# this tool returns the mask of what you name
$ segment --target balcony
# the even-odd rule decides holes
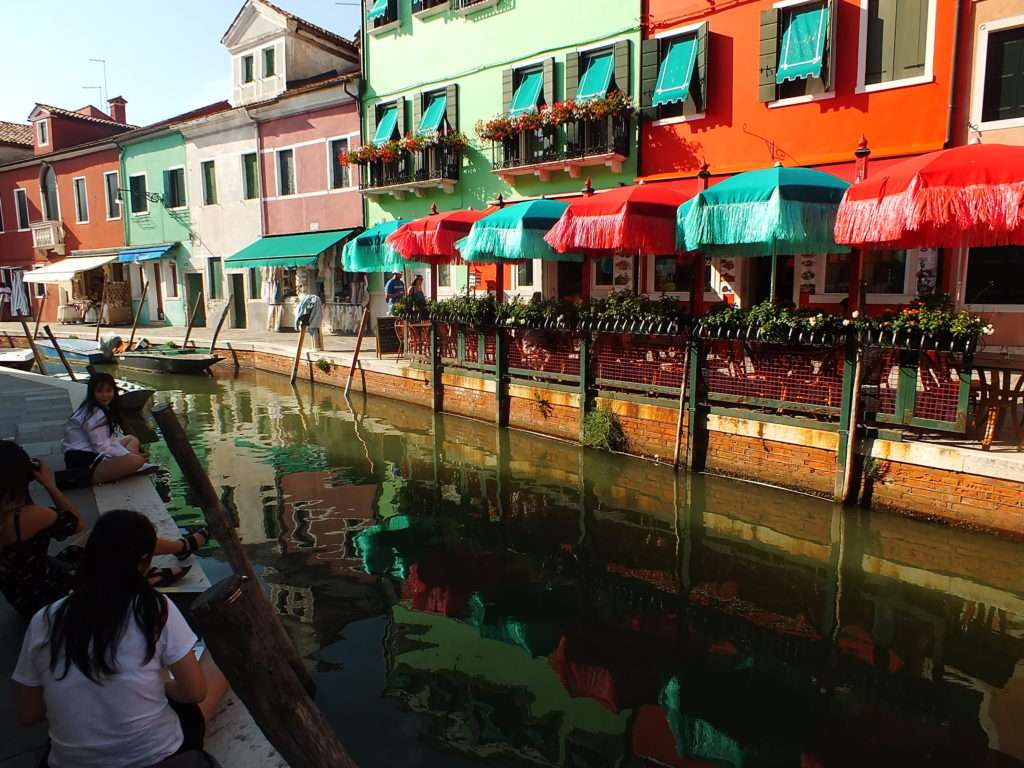
[[[499,0],[453,0],[452,4],[454,12],[458,15],[468,15],[485,9],[497,7]]]
[[[424,18],[439,14],[448,10],[450,6],[450,0],[413,0],[411,8],[413,15]]]
[[[422,197],[426,189],[442,189],[449,194],[453,193],[460,176],[461,154],[444,145],[437,145],[415,152],[403,151],[396,160],[373,160],[363,166],[360,187],[361,193],[368,196],[390,195],[399,200],[411,191],[416,197]]]
[[[30,224],[33,240],[33,248],[41,250],[52,250],[61,256],[65,253],[62,221],[49,220]]]
[[[564,171],[572,178],[580,178],[584,167],[606,166],[616,173],[621,172],[624,161],[628,158],[631,139],[631,118],[626,114],[594,120],[576,120],[557,127],[548,127],[523,133],[492,144],[492,171],[507,183],[514,183],[515,177],[533,175],[546,183],[553,172]]]
[[[398,28],[400,24],[400,18],[398,0],[388,0],[386,13],[380,17],[368,22],[369,32],[374,35],[383,33]]]

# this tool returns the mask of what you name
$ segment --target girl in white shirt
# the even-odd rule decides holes
[[[120,417],[117,386],[113,377],[105,373],[95,373],[89,379],[86,397],[64,426],[63,446],[66,469],[90,469],[93,483],[111,482],[141,470],[146,462],[138,439],[123,433]]]
[[[70,595],[38,611],[30,623],[13,677],[16,684],[16,711],[22,725],[48,720],[51,745],[47,765],[53,768],[145,768],[176,754],[201,749],[206,721],[212,717],[227,689],[226,681],[207,655],[201,664],[192,652],[197,639],[174,604],[150,586],[147,577],[157,539],[153,526],[143,515],[126,509],[105,513],[96,524],[84,550],[78,587]]]

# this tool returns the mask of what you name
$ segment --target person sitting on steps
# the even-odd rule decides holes
[[[113,377],[105,373],[94,373],[89,379],[86,397],[64,425],[63,446],[66,470],[91,471],[91,482],[96,483],[112,482],[142,470],[147,465],[140,442],[136,437],[124,434],[120,413],[118,388]]]

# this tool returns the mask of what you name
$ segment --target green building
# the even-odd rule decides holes
[[[596,190],[634,181],[637,166],[636,115],[567,120],[522,131],[496,141],[481,138],[475,128],[499,116],[519,116],[572,101],[598,101],[619,91],[638,101],[641,3],[633,0],[590,0],[581,14],[581,3],[564,0],[367,0],[363,37],[364,63],[363,140],[378,147],[410,134],[462,132],[470,141],[463,154],[442,140],[424,148],[401,149],[396,158],[372,159],[361,167],[361,189],[367,202],[367,226],[395,218],[418,218],[428,214],[435,203],[438,209],[482,208],[502,195],[507,200],[580,193],[588,177]],[[604,281],[593,266],[539,261],[514,268],[505,290],[529,297],[538,291],[548,295],[604,291]],[[467,288],[466,267],[438,269],[439,295]],[[472,279],[473,288],[486,288],[479,273]]]

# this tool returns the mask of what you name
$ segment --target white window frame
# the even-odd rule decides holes
[[[189,208],[188,207],[188,198],[187,181],[184,164],[165,168],[164,173],[169,175],[172,172],[180,170],[182,173],[182,189],[184,201],[180,206],[173,206],[167,205],[167,201],[165,199],[165,206],[168,211],[177,211]]]
[[[542,291],[543,279],[543,260],[539,259],[531,259],[533,274],[533,281],[528,285],[521,285],[518,278],[518,269],[520,265],[516,263],[511,265],[511,292],[518,293],[525,291],[531,294]],[[503,269],[504,264],[498,263],[498,269]]]
[[[128,204],[131,217],[141,217],[149,214],[148,183],[148,176],[146,172],[142,172],[129,175],[129,186],[128,184],[129,197]],[[143,198],[145,204],[145,208],[138,212],[132,211],[132,199],[131,183],[132,179],[141,177],[144,179],[145,191]]]
[[[119,171],[108,171],[103,174],[103,178],[104,194],[106,210],[106,220],[110,221],[118,220],[122,217],[123,203],[120,196],[120,184]],[[111,216],[111,200],[109,192],[109,183],[108,179],[111,175],[117,177],[114,190],[114,201],[117,205],[118,211],[116,216]]]
[[[261,200],[262,195],[261,160],[259,150],[252,152],[244,152],[239,156],[242,188],[242,203]],[[252,198],[247,196],[246,161],[247,156],[254,156],[256,160],[256,168],[255,179],[256,185],[255,194]]]
[[[40,120],[36,124],[36,130],[37,146],[48,146],[50,142],[49,137],[48,120],[45,118]]]
[[[298,182],[298,171],[297,154],[294,146],[286,146],[273,149],[276,186],[276,195],[278,198],[287,197],[293,197],[297,195],[299,191]],[[292,191],[286,195],[282,193],[281,189],[280,162],[280,154],[290,150],[292,158]]]
[[[598,261],[602,258],[609,258],[614,262],[614,258],[624,256],[620,253],[616,253],[616,255],[594,258],[585,263],[589,273],[588,277],[589,283],[590,295],[602,297],[610,294],[615,290],[614,281],[614,264],[613,267],[613,282],[607,286],[603,285],[598,285],[596,281]],[[636,258],[632,253],[626,257],[632,258]]]
[[[767,102],[766,106],[771,109],[810,103],[832,99],[836,96],[835,87],[836,73],[833,72],[832,90],[817,94],[806,94],[801,96],[789,97]],[[819,4],[824,0],[779,0],[773,4],[772,8],[778,10],[784,10],[803,5]],[[838,21],[830,18],[828,23],[835,26],[836,34],[832,36],[832,62],[838,68],[838,57],[836,53],[837,44],[839,36],[838,31]],[[832,6],[837,10],[839,2]]]
[[[866,60],[868,43],[869,9],[870,0],[860,0],[859,21],[857,85],[854,92],[858,94],[870,93],[930,83],[934,81],[934,58],[937,5],[939,0],[928,0],[929,4],[927,24],[927,37],[925,63],[925,70],[922,75],[874,84],[866,84]]]
[[[200,170],[201,202],[202,206],[210,206],[219,205],[219,191],[217,188],[217,175],[216,160],[212,158],[199,161],[199,166]],[[207,184],[207,180],[205,172],[205,166],[212,163],[213,169],[214,185],[215,201],[211,203],[207,202],[208,193]]]
[[[326,142],[327,176],[327,184],[326,189],[330,192],[341,192],[356,189],[359,185],[353,181],[356,175],[355,170],[350,167],[348,170],[348,185],[340,187],[333,187],[333,161],[331,149],[331,145],[335,141],[343,139],[347,141],[350,149],[353,145],[353,137],[358,144],[358,132],[327,137]]]
[[[75,219],[77,224],[88,224],[90,219],[89,212],[87,181],[85,176],[76,176],[72,178],[72,186],[75,210]],[[83,200],[82,195],[84,196],[85,219],[80,219],[79,215]],[[82,181],[82,194],[79,191],[78,181]]]
[[[683,37],[688,35],[697,33],[704,23],[703,22],[675,27],[655,34],[654,39],[659,41],[669,38]],[[683,115],[653,120],[650,124],[655,127],[672,125],[701,120],[706,118],[706,111],[691,115]],[[659,55],[659,73],[662,62]]]
[[[256,76],[255,52],[249,52],[239,56],[239,82],[242,87],[253,85],[258,78]],[[245,61],[246,57],[252,59],[252,79],[247,81],[245,78]]]
[[[667,292],[663,292],[655,290],[655,258],[660,257],[668,257],[673,254],[659,254],[646,256],[647,275],[643,285],[645,294],[652,297],[668,296],[679,301],[690,301],[690,290]],[[703,300],[707,302],[716,302],[721,299],[720,295],[714,288],[720,281],[717,258],[712,258],[710,266],[711,270],[711,291],[705,290]]]
[[[865,299],[865,303],[878,305],[907,303],[917,298],[917,276],[920,266],[920,249],[893,249],[906,251],[906,257],[903,293],[898,294],[888,293],[867,293]],[[825,293],[825,286],[826,254],[815,254],[815,293],[812,303],[829,304],[838,304],[844,299],[848,298],[848,293]],[[794,284],[796,293],[798,293],[800,281],[795,279]],[[857,254],[851,251],[850,258],[856,258]]]
[[[28,202],[27,190],[21,187],[17,187],[13,190],[15,205],[15,213],[16,231],[21,232],[31,231],[31,223],[30,212]],[[19,204],[19,196],[24,199],[25,203],[24,209],[26,214],[26,220],[23,227],[20,214],[21,208]]]
[[[277,76],[277,52],[275,44],[260,49],[260,66],[262,78],[260,79],[266,79]],[[268,50],[273,52],[274,63],[273,61],[274,71],[271,75],[266,72],[266,53]]]
[[[975,58],[971,82],[972,91],[970,117],[970,124],[981,131],[997,130],[1024,127],[1024,117],[982,122],[984,99],[985,73],[989,40],[989,35],[993,32],[997,32],[1024,26],[1024,14],[979,24],[978,31]]]

